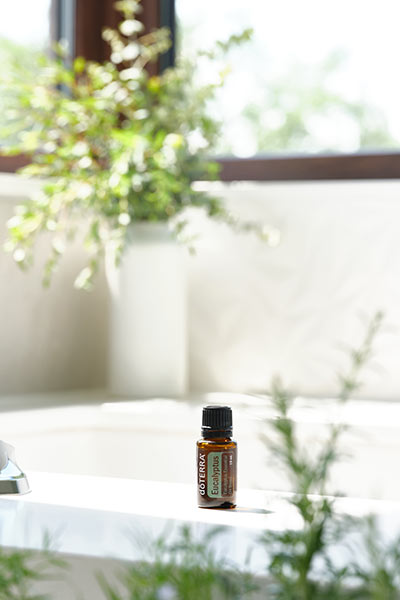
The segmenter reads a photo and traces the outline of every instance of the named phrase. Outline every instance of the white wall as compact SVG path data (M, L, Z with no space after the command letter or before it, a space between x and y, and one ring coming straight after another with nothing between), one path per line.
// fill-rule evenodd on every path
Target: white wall
M103 385L105 381L105 356L107 325L107 301L104 282L101 277L95 294L87 294L73 289L72 284L77 271L82 263L82 252L76 248L71 249L56 276L50 289L43 289L41 284L43 263L47 254L46 244L40 242L34 268L25 274L16 266L11 257L0 250L0 394L74 388ZM15 205L33 187L31 182L20 181L14 176L0 175L0 247L6 237L6 220L12 216Z
M272 250L251 236L232 234L226 227L195 218L192 229L201 233L196 257L188 257L188 279L190 372L191 388L197 390L264 391L273 374L279 373L298 392L309 395L332 395L336 390L335 373L347 358L340 345L360 340L364 329L360 315L371 315L376 309L384 309L389 327L380 337L376 346L376 367L368 372L361 396L400 398L400 372L398 365L400 354L400 237L397 229L400 219L400 182L342 182L218 185L215 192L221 194L235 213L249 219L259 219L280 228L283 242ZM94 292L86 294L72 290L72 280L82 260L81 251L76 248L68 253L50 291L43 291L40 286L39 265L29 274L20 273L9 256L0 253L0 393L97 386L104 385L107 341L107 307L105 282L101 277ZM17 200L31 185L6 175L0 177L0 241L4 236L4 224Z
M222 187L222 194L233 211L245 218L265 221L280 228L283 240L278 248L270 249L250 236L237 236L220 226L210 226L189 269L190 355L192 384L195 388L234 391L265 390L273 374L279 374L300 394L322 396L333 394L336 389L336 371L347 363L343 345L360 342L365 330L364 319L380 309L385 311L387 325L375 345L376 355L371 369L363 378L366 384L360 394L366 397L400 398L400 182L324 182L320 183L240 184Z

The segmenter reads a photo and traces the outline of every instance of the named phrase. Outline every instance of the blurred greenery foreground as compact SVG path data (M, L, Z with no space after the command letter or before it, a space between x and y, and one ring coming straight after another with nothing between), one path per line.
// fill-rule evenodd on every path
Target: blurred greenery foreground
M262 600L400 600L400 535L394 531L392 539L382 538L376 518L372 516L365 518L351 518L336 509L336 498L326 495L326 485L339 458L339 440L345 428L339 423L332 425L317 449L311 450L300 442L294 421L290 417L293 400L279 381L274 381L269 394L277 417L264 426L272 434L264 439L274 453L280 467L290 480L294 493L286 496L287 503L298 515L299 526L295 530L271 531L266 528L257 541L258 549L265 551L265 577L255 577L237 568L226 560L227 549L222 538L218 541L224 530L213 530L199 539L188 526L154 540L140 540L141 560L125 565L112 582L98 574L98 590L86 600L234 600L242 599ZM48 545L42 555L25 552L0 552L0 600L31 600L48 597L34 594L49 578L61 580L65 567L49 550ZM343 406L360 384L360 373L371 357L373 341L382 324L382 315L378 313L369 321L364 339L360 345L350 350L350 363L347 371L339 375L338 406Z
M240 230L252 230L268 241L271 230L255 223L241 222L225 210L220 200L192 185L197 180L218 178L218 165L207 158L218 139L219 123L207 113L207 104L223 84L227 69L225 65L211 83L199 86L194 84L195 63L180 59L175 66L157 75L149 75L148 66L170 47L170 31L164 27L147 34L137 16L141 9L139 1L127 0L114 3L122 15L122 20L117 30L105 29L102 35L110 47L110 60L101 64L78 57L72 61L62 43L56 46L52 55L39 55L35 67L30 57L28 69L18 58L0 82L8 107L5 131L1 135L0 154L26 154L31 163L21 170L22 175L41 178L44 182L41 194L19 207L8 225L10 236L6 248L23 269L32 263L34 243L39 233L46 232L51 239L52 252L45 269L44 283L48 284L67 243L84 228L84 244L89 255L88 264L76 279L77 287L89 287L107 243L111 241L119 257L124 246L129 223L142 222L169 222L180 240L186 223L183 213L187 207L200 207L212 218L219 219ZM215 68L229 49L248 40L252 32L247 30L201 53Z

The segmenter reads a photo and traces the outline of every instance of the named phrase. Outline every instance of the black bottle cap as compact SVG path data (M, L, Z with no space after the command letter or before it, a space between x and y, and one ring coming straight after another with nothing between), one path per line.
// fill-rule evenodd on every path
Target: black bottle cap
M232 411L231 407L225 406L207 406L203 408L202 419L202 435L206 437L230 436L232 433Z

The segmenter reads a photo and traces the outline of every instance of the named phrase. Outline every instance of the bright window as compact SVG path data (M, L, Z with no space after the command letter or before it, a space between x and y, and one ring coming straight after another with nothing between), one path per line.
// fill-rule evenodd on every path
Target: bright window
M13 0L13 2L2 2L0 5L0 58L2 71L6 69L11 60L15 57L28 61L33 53L44 49L49 45L50 35L50 14L51 0Z
M252 156L258 153L291 154L370 151L400 148L400 90L399 73L400 39L398 32L400 20L400 3L396 0L382 0L378 3L367 0L339 0L329 3L318 0L281 0L277 3L270 0L203 0L199 2L175 0L181 52L188 53L195 49L210 46L214 40L226 38L246 27L254 28L253 39L249 44L231 52L229 59L233 70L217 103L211 107L223 119L223 134L218 152L243 157Z
M51 0L14 0L10 2L0 2L0 65L2 77L7 78L7 74L12 69L15 62L23 65L29 69L35 68L35 55L49 46L50 38L50 16ZM6 85L1 89L0 100L0 127L7 123L7 112L4 107L12 107L12 96L13 90Z

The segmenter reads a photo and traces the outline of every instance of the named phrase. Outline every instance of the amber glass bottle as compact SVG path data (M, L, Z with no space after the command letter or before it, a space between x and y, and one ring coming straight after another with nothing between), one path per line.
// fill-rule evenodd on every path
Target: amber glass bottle
M207 406L203 408L202 423L202 437L197 443L197 475L198 505L202 508L220 508L224 509L235 508L236 504L237 478L237 444L232 438L232 411L230 407L224 406Z

